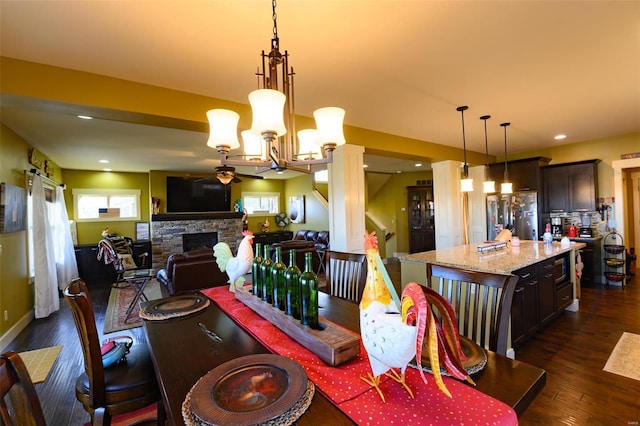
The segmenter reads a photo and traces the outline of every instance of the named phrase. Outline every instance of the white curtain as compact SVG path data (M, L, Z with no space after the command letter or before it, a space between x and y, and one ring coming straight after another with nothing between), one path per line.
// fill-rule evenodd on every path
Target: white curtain
M53 234L54 249L58 283L58 289L63 290L70 281L78 277L78 271L74 247L71 235L64 197L64 193L63 188L57 185L55 199L54 210L51 216L53 223Z
M35 318L43 318L48 316L59 309L59 302L56 266L52 230L54 225L50 223L42 180L39 175L34 175L32 189L33 223L33 234L35 281Z

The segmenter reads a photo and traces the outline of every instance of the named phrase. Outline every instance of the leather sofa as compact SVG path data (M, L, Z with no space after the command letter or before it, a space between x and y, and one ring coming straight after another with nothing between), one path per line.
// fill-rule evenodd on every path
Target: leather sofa
M329 237L329 231L302 230L298 230L292 239L300 241L300 240L311 241L313 242L317 250L326 251L329 247L330 240Z
M157 279L166 286L169 293L171 295L194 291L217 286L228 285L228 275L220 271L215 258L211 249L203 249L201 250L195 250L169 256L166 268L160 270L157 274Z
M289 255L291 249L295 249L296 253L296 264L301 271L304 271L305 263L305 254L311 251L312 255L313 267L314 271L318 272L319 260L314 241L298 240L286 240L270 245L270 252L272 260L275 260L275 255L276 247L282 247L282 260L285 265L289 266Z

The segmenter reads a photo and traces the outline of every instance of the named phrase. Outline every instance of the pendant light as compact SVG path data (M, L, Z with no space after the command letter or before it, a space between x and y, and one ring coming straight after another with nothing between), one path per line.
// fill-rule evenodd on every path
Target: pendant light
M484 175L485 179L483 183L483 193L495 193L495 181L491 180L490 177L488 159L488 147L487 124L487 120L492 117L489 115L485 115L480 117L480 118L484 123L485 147L485 164Z
M463 177L461 180L461 192L469 192L473 191L473 179L469 178L469 174L467 161L466 154L466 141L464 121L464 111L468 109L468 106L460 106L455 109L461 113L462 125L463 147L464 160L463 169Z
M500 124L504 129L504 143L505 151L504 156L505 156L504 160L505 164L504 175L504 181L501 185L501 194L512 194L513 192L512 184L509 180L508 172L507 157L507 138L506 134L507 128L510 124L510 122L505 122Z

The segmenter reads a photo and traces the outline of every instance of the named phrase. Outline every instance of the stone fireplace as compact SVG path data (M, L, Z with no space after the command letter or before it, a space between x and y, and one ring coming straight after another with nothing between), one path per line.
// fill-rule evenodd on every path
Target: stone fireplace
M230 212L213 212L209 213L164 214L152 215L151 230L153 268L157 270L165 268L170 255L184 252L183 241L183 234L195 234L197 239L203 236L197 234L208 234L209 240L207 246L212 244L211 235L216 233L216 242L226 242L234 254L243 237L242 232L243 228L242 219L242 213Z

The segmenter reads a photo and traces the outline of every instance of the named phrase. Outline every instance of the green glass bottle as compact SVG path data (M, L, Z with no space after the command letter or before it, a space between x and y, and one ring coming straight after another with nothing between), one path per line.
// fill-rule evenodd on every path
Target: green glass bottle
M270 256L270 245L266 244L265 243L264 248L263 262L261 264L262 294L261 293L262 300L268 303L272 303L273 299L273 294L272 277L271 270L272 272L273 262Z
M262 290L262 286L261 273L260 266L263 260L262 253L262 243L256 243L256 249L254 258L252 262L251 268L252 276L252 287L253 295L261 299Z
M275 262L272 268L273 301L273 306L283 311L285 310L285 302L286 298L285 287L285 278L286 266L282 261L282 247L278 246L275 250Z
M300 278L300 297L301 303L300 307L301 313L301 323L315 329L319 329L318 314L318 287L317 274L313 271L312 258L312 253L310 252L305 253L305 269Z
M299 293L300 279L301 272L296 263L296 252L294 248L289 251L289 266L285 272L285 290L286 294L285 307L285 314L292 316L296 319L300 319L300 313L299 309L300 303L300 297Z

